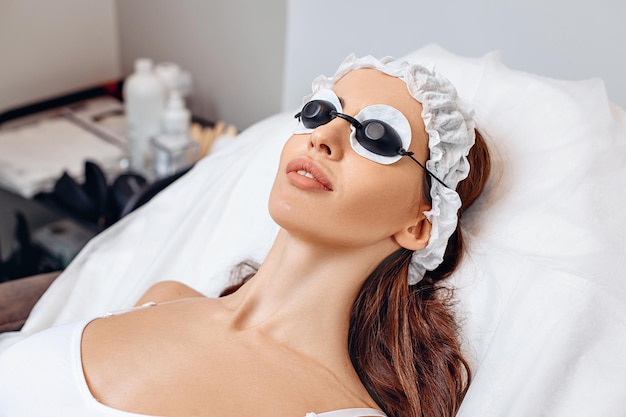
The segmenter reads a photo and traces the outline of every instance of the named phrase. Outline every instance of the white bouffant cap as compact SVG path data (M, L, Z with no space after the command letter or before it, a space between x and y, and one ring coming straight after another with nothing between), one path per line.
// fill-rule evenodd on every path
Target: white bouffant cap
M473 114L460 99L454 86L446 79L431 69L404 61L396 61L389 57L380 60L370 56L359 58L352 54L346 58L332 77L319 76L313 82L313 94L322 89L330 89L342 77L350 71L363 68L371 68L403 80L407 85L409 93L423 106L422 116L428 136L430 156L425 166L432 174L444 182L445 186L436 181L431 181L431 209L424 214L432 225L431 234L427 246L413 253L408 276L409 285L414 285L422 279L426 271L436 269L442 262L449 238L455 231L458 221L458 211L461 206L461 200L456 190L458 183L467 177L470 168L467 156L475 141Z

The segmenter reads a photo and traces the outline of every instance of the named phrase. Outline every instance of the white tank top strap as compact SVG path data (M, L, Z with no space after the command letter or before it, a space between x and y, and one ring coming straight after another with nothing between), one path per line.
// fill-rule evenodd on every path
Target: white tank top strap
M316 414L317 413L307 413L306 417L365 417L376 416L387 417L387 415L381 411L376 409L370 408L352 408L346 409L338 410Z
M152 301L146 303L141 305L110 312L108 312L98 317L100 318L104 318L122 314L133 311L150 307L157 305L157 303Z

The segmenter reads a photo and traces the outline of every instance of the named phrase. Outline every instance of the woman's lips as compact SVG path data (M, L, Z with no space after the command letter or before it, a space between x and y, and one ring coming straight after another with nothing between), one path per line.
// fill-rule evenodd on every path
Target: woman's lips
M333 191L333 187L332 184L323 171L312 161L306 158L298 158L291 161L287 164L286 171L287 177L292 183L300 188L309 189L319 189L329 191Z

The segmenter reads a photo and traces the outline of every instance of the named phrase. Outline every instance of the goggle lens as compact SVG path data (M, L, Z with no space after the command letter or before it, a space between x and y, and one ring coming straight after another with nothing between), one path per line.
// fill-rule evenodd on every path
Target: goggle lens
M335 117L332 113L337 111L331 103L324 100L314 100L305 104L300 115L303 125L308 128L313 129L330 122Z
M402 147L402 142L400 137L396 130L383 121L375 120L365 120L360 127L356 127L356 139L364 148L376 154L383 156L394 156L399 154Z

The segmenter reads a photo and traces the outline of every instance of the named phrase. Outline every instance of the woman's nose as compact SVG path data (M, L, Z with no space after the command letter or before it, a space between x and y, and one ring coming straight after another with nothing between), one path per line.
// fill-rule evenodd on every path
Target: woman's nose
M314 129L310 136L309 149L323 153L334 160L338 160L342 158L345 150L349 143L351 131L349 122L337 117L329 122Z

